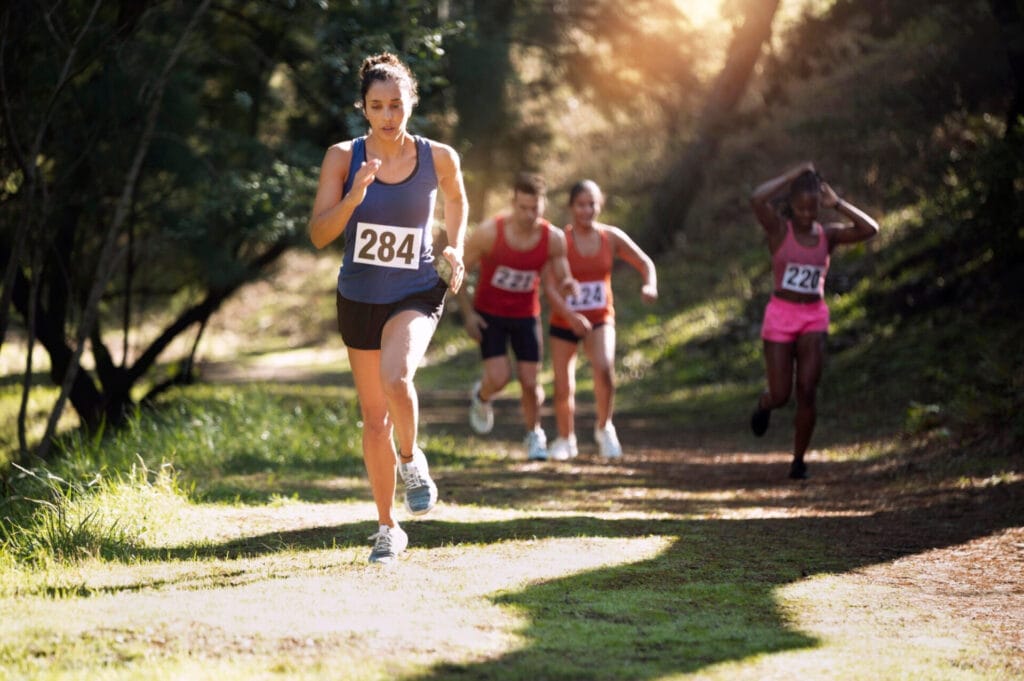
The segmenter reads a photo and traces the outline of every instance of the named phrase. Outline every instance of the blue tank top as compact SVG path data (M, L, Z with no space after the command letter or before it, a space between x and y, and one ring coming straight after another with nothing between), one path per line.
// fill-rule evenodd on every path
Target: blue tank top
M438 181L429 141L413 135L417 150L417 162L413 173L402 182L391 184L376 180L368 187L364 201L354 211L345 229L345 252L338 278L338 291L348 299L366 303L385 304L396 302L410 295L434 288L439 279L433 260L431 227L436 199ZM349 192L356 173L366 158L365 137L354 139L348 176L343 189L345 196Z

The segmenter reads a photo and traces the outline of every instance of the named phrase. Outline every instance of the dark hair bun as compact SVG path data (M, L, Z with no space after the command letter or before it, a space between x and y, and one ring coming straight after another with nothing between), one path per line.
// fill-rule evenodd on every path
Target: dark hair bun
M363 79L370 70L379 65L384 65L396 67L405 70L404 64L399 60L397 56L389 52L382 52L382 53L366 57L362 63L359 72L360 79Z
M395 55L389 51L365 57L359 69L360 89L361 94L360 104L365 101L366 94L372 82L377 81L393 81L404 87L414 106L418 101L418 84L410 69Z

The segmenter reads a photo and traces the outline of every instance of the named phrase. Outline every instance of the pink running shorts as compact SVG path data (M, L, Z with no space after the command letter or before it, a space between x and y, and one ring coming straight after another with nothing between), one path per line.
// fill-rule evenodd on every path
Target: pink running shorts
M827 333L830 319L828 307L824 300L807 303L798 303L772 296L766 306L761 335L762 339L772 342L783 343L792 343L801 335L811 333Z

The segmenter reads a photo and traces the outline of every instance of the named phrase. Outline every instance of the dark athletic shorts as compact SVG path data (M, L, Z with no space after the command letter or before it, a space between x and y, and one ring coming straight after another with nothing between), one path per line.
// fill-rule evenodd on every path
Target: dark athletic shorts
M442 314L448 285L443 281L439 281L435 287L411 295L396 302L384 304L366 303L350 300L337 293L336 300L338 329L345 344L350 348L362 350L379 350L381 346L382 330L387 321L397 313L406 310L416 310L437 322Z
M517 361L539 362L541 357L541 329L539 317L515 318L491 315L477 310L475 311L487 322L487 328L482 329L481 354L483 359L505 355L509 342Z
M549 325L549 332L550 336L570 342L577 343L583 339L582 337L576 335L571 329L553 325ZM592 325L593 329L599 328L605 324L605 321Z

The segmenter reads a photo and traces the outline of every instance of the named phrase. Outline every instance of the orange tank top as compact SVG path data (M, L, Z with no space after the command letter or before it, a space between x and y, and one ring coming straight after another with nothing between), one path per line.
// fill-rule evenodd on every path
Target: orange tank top
M597 229L601 244L595 254L587 256L580 253L576 244L574 231L570 225L565 228L567 247L567 257L572 275L580 284L580 295L570 296L566 301L571 309L584 316L593 324L607 323L614 320L614 310L611 283L611 275L614 259L612 242L609 232L603 229ZM554 312L550 324L566 329L571 328L570 320Z

